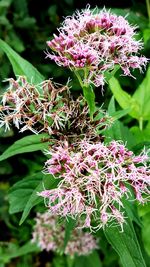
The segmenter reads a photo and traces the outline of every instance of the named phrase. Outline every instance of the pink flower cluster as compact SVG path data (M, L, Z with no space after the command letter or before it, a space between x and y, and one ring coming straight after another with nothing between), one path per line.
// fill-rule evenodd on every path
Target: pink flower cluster
M47 212L42 214L38 212L36 219L36 224L34 225L34 229L32 237L32 242L37 243L38 245L42 250L58 252L62 252L64 246L65 230L64 226L62 224L58 223L58 217L53 215L49 215L51 214ZM76 228L72 231L71 235L64 252L67 255L73 256L74 254L83 255L88 255L94 250L98 248L97 241L92 235L92 234L87 232L83 232L83 230Z
M48 53L47 56L61 66L68 67L73 70L77 71L83 69L84 73L84 83L88 84L92 82L97 86L104 85L105 72L114 69L115 65L119 65L123 71L124 75L131 75L130 69L138 68L142 71L142 67L146 65L147 61L145 57L136 55L142 47L141 41L137 41L134 36L136 27L131 26L125 18L121 16L118 16L104 9L100 11L92 10L88 7L86 10L76 13L72 16L66 18L59 30L59 34L54 36L52 40L47 42L48 45L54 53Z
M38 193L38 195L43 197L48 208L51 214L55 215L59 215L63 217L67 215L82 221L82 227L88 227L92 230L97 230L105 226L109 223L118 224L123 228L124 218L124 209L123 198L130 199L131 194L134 194L137 201L143 203L146 201L150 192L148 188L150 185L150 170L147 165L148 157L144 152L137 157L120 142L114 141L106 145L100 142L92 143L87 140L83 140L78 143L70 145L67 142L57 147L55 147L47 153L52 157L45 163L45 173L51 174L60 181L57 188L43 191Z

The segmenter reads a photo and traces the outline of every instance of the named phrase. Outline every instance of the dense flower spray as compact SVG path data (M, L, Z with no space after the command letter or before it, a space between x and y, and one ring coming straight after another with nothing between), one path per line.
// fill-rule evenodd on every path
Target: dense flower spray
M67 86L62 87L58 88L58 86L55 88L54 84L52 84L51 80L44 81L36 86L28 82L26 77L20 76L15 81L13 78L5 80L9 82L9 86L7 90L2 97L2 104L0 108L0 127L4 126L5 130L9 130L12 123L22 132L29 130L36 134L43 131L52 134L53 130L63 128L67 121L68 117L66 116L69 111L67 106L62 99L61 92L67 90Z
M131 195L135 195L135 199L140 203L145 203L150 192L148 188L150 185L150 170L147 164L148 156L143 152L140 156L135 156L132 151L127 150L121 142L113 141L106 145L101 142L90 142L87 140L83 140L78 143L69 145L66 143L54 148L48 153L51 157L45 164L45 172L53 175L57 179L61 179L56 189L49 190L45 190L37 194L45 198L46 205L49 209L51 214L63 216L61 217L69 216L76 218L82 221L82 227L88 227L92 230L97 230L109 224L107 223L119 224L123 229L124 217L124 204L123 199L130 199Z
M147 62L146 58L142 56L138 56L138 52L142 47L142 42L135 39L135 31L136 27L130 25L124 17L113 14L111 12L104 9L100 11L98 9L90 10L88 6L85 10L76 12L73 16L66 18L58 30L59 34L54 36L52 40L47 42L47 44L53 52L47 53L47 57L55 61L60 66L68 67L75 72L82 86L92 83L96 86L104 85L105 73L107 71L113 70L116 65L119 65L123 71L124 75L131 75L130 69L138 68L141 72L143 66L145 66ZM81 70L83 71L81 75Z
M46 132L51 135L60 136L76 136L77 139L80 135L95 136L98 130L102 130L108 127L113 121L111 117L105 112L99 108L95 114L93 123L90 119L88 107L82 95L75 99L70 94L68 86L62 86L55 84L50 80L43 81L41 84L35 85L27 81L26 77L19 76L17 80L12 79L8 79L9 83L9 86L5 93L3 94L0 109L0 127L5 127L5 130L9 130L11 125L14 125L22 132L29 130L36 134L42 132ZM97 114L99 114L99 118L95 119Z
M48 212L42 214L38 212L36 219L36 223L34 227L32 242L33 242L37 243L39 247L43 250L58 252L63 252L65 233L65 229L63 225L59 223L58 222L58 216L56 216L52 215ZM78 228L76 228L72 231L70 239L68 242L64 252L67 255L74 256L75 254L80 255L88 255L94 250L98 248L98 240L97 240L93 237L91 233L85 232L84 231Z

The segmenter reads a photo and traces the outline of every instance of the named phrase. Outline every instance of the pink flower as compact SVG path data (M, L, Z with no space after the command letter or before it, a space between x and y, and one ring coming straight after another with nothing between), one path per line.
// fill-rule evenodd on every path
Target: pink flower
M47 212L42 214L38 213L36 219L36 223L34 226L34 230L32 236L32 242L37 243L38 246L43 250L58 252L62 252L63 250L65 234L65 229L63 225L58 222L58 217L50 214L51 213ZM98 249L98 240L97 240L93 237L91 233L85 232L84 231L78 228L74 228L71 234L71 235L64 252L67 255L74 256L75 254L82 255L86 255L90 254L93 250Z
M57 188L40 192L39 195L45 198L46 204L51 214L76 218L82 222L82 228L87 227L92 230L96 230L107 225L111 222L120 225L122 229L125 218L124 217L124 206L122 200L122 198L129 200L132 193L134 191L135 195L135 199L139 202L146 203L149 194L150 176L150 170L147 164L148 157L144 151L140 156L136 156L130 151L120 142L114 141L106 145L100 142L92 143L85 139L73 145L63 144L59 146L55 146L48 153L52 158L45 163L45 173L52 173L51 169L61 166L60 171L53 175L60 180ZM133 190L133 191L130 191L130 186ZM93 221L95 222L93 227Z
M123 71L124 75L131 75L130 69L138 68L142 72L142 67L146 65L147 61L146 57L139 57L138 52L142 47L142 42L135 39L135 31L136 27L131 26L125 18L121 16L118 16L104 9L96 12L96 10L92 11L88 7L85 11L77 12L72 16L66 18L59 30L59 34L54 36L52 40L47 42L47 44L54 53L48 53L47 56L61 66L68 67L74 71L83 70L83 83L92 83L96 86L104 85L105 71L113 70L116 64L120 66Z
M64 56L61 55L59 56L48 54L47 56L51 59L55 61L58 65L72 68L73 69L88 67L88 66L92 67L92 65L95 66L96 62L98 63L99 58L95 50L93 49L88 45L80 43L76 43L75 45L71 47L66 50L65 54L67 54L67 58L64 54ZM50 44L49 45L50 47Z

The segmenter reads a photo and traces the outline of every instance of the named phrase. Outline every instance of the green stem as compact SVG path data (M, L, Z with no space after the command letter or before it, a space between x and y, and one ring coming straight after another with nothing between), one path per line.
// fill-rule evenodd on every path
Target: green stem
M149 20L150 22L150 0L146 0L146 4L147 10Z
M84 86L90 87L88 86L90 85L86 82L89 72L88 68L85 68L84 71Z
M82 88L84 87L84 83L82 81L81 77L77 71L74 71L75 74Z
M73 267L74 266L75 258L68 255L66 258L67 262L67 267Z
M93 115L95 111L96 107L95 109L95 95L93 90L91 86L90 87L90 83L89 85L86 80L87 80L88 74L88 69L84 69L84 81L82 81L82 79L80 75L77 71L74 71L76 76L77 77L82 88L84 97L86 99L89 109L90 113L90 117L92 121L93 119Z
M139 120L139 128L142 132L143 128L143 120L142 116Z

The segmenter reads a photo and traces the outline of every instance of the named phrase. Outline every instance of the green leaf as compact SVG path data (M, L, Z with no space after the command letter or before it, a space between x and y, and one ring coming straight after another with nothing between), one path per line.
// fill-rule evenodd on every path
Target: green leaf
M23 211L28 201L33 192L41 183L43 176L44 175L40 172L36 173L35 174L25 178L20 181L19 181L12 186L9 191L8 198L10 206L9 207L9 213L12 214ZM42 198L38 198L40 203L41 200L42 202Z
M2 25L6 27L7 25L7 28L9 24L10 26L9 20L4 16L0 16L0 23L1 27Z
M112 140L121 140L125 142L129 150L135 143L134 137L127 127L121 122L117 120L115 121L114 121L113 125L109 128L104 131L105 141L106 143L111 141ZM114 96L113 96L110 101L108 108L108 114L111 116L115 115L116 111L115 105Z
M30 242L27 243L20 247L19 248L16 244L12 243L9 242L8 247L1 250L0 253L0 265L2 261L2 263L9 263L11 259L18 257L20 257L27 254L35 252L39 252L40 250L37 246L37 245Z
M109 85L112 92L113 92L114 96L119 104L122 108L128 108L131 101L131 96L122 89L118 81L115 77L112 77L109 81Z
M111 127L103 132L105 137L106 137L105 140L106 143L111 141L114 140L122 140L125 144L126 142L126 146L129 150L130 149L136 144L135 139L131 132L129 131L128 127L124 126L124 124L123 123L119 121L115 121Z
M66 247L72 233L73 229L74 229L76 224L76 220L72 219L71 217L67 217L66 220L65 230L64 245L63 249L64 251Z
M35 151L42 150L46 149L50 143L48 141L44 142L45 137L46 138L49 138L49 136L50 135L46 134L33 135L35 134L24 137L21 139L17 141L6 150L4 152L1 156L0 154L0 161L4 160L15 155L24 153L31 152Z
M123 267L146 267L141 251L135 232L132 224L130 220L128 219L126 219L126 223L124 225L124 231L122 232L121 233L119 227L107 227L104 232L108 241L116 251L120 257L121 262Z
M149 40L150 38L150 28L147 28L143 30L143 37L145 45Z
M52 266L54 267L70 267L68 265L66 266L66 260L64 256L65 255L55 255L53 258L52 262Z
M146 215L146 214L150 212L150 202L148 202L143 205L139 205L138 208L138 212L140 217L142 217Z
M113 119L115 120L119 119L123 117L129 113L131 109L129 108L126 109L117 111L115 111L115 112L111 114L111 117L115 118Z
M11 254L10 257L13 258L19 257L25 255L29 253L38 252L41 250L37 247L37 245L30 242L27 243L22 246L23 247L17 248L17 251Z
M112 96L108 106L108 114L116 120L119 119L124 116L128 114L131 109L132 108L127 108L122 110L116 111L115 104L115 100L114 96Z
M124 109L130 108L129 114L134 118L135 118L141 122L144 120L149 120L150 116L150 104L149 106L150 98L150 89L149 91L150 85L150 68L149 66L146 76L135 92L132 97L122 89L118 81L113 77L109 80L109 84L110 88L113 93L115 97L115 98L121 107Z
M142 118L144 120L149 120L150 118L150 66L147 71L146 76L135 92L132 98L137 102L138 102L139 108L138 115L138 119Z
M7 43L7 44L11 44L11 45L16 51L21 53L22 52L25 50L25 47L22 40L19 38L18 34L17 34L13 31L11 31L8 36L7 36L5 40Z
M134 99L126 92L122 89L118 81L115 77L112 77L109 81L109 86L115 98L119 104L123 109L130 109L131 111L129 113L131 116L137 119L139 118L139 105L138 101Z
M28 200L26 204L21 218L19 224L21 225L25 220L29 214L32 208L36 205L42 201L43 201L43 198L39 197L37 194L37 192L39 192L43 191L44 188L52 189L56 187L59 182L59 179L55 179L52 175L44 175L42 182L40 182L38 186L34 189Z
M108 106L108 114L111 116L115 111L116 113L115 102L114 96L112 96Z
M16 1L13 1L13 5L15 10L15 13L18 14L23 18L25 15L25 18L28 14L28 7L27 0L21 0L23 1L18 0L14 0ZM17 17L19 17L18 15Z
M0 38L0 47L6 54L8 58L12 65L15 75L23 75L27 77L28 81L33 83L37 84L43 81L44 79L43 75L33 66L28 61L24 59L18 54L6 43L2 40Z
M137 144L142 143L147 141L150 142L150 133L149 129L145 129L142 131L138 128L140 127L134 126L130 128L130 130L134 136Z
M0 16L6 13L7 13L7 11L12 1L13 0L1 0L0 3Z
M106 71L104 74L104 76L107 82L111 79L120 68L120 66L119 65L115 65L114 69L110 71Z
M149 239L150 235L150 212L148 213L146 213L142 218L143 225L142 230L142 237L145 249L149 256L150 256L150 237Z
M149 142L145 141L146 142L137 143L136 145L134 144L133 143L132 150L135 154L139 154L143 149L144 147L147 151L148 156L150 156L150 140Z
M75 262L75 267L84 267L82 266L89 267L102 267L102 264L98 254L96 251L93 251L92 253L86 256L84 256L76 257Z
M133 204L134 205L131 205L131 201L133 201L134 204L134 195L132 195L132 198L130 195L130 202L129 200L124 198L122 201L126 211L128 218L130 218L130 220L135 222L139 227L142 227L142 223L138 214L137 206Z
M144 246L146 251L149 256L150 256L150 237L149 239L150 235L150 203L148 202L149 203L145 203L145 205L140 205L138 208L139 216L141 217L143 226L142 229L142 237Z
M18 28L24 29L28 30L31 26L32 28L34 27L36 23L36 19L33 17L31 17L25 16L23 19L19 18L15 20L15 24L17 27ZM21 3L22 5L22 2Z
M23 212L22 216L20 220L20 224L22 224L25 220L33 207L43 201L43 198L38 196L36 192L40 192L46 188L51 189L56 187L59 181L60 180L56 179L51 175L45 175L40 172L39 172L32 175L30 176L25 178L13 185L11 189L10 188L8 197L10 205L9 211L11 214L23 211Z
M67 267L74 267L75 258L69 255L66 255L66 257Z
M134 136L137 144L142 142L146 140L144 140L144 135L143 131L140 130L138 126L134 126L130 128L130 130Z
M93 115L96 109L95 104L95 95L93 90L91 86L87 87L84 86L83 89L83 93L85 98L87 102L89 107L91 119L92 117L93 119Z

